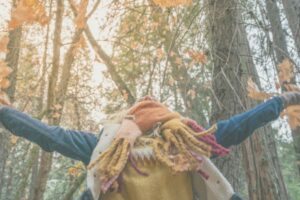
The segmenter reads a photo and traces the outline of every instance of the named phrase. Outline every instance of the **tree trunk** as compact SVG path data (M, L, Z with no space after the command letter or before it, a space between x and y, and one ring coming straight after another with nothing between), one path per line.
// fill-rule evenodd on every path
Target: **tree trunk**
M284 31L282 27L280 16L280 11L276 2L276 0L266 0L266 4L267 16L271 26L271 30L273 37L273 46L276 56L278 64L279 63L281 63L285 58L289 57L287 46L286 39Z
M212 121L215 122L219 120L228 118L235 114L246 111L255 105L247 98L246 89L245 90L248 76L253 76L257 78L257 73L254 66L245 29L241 21L241 16L238 2L235 0L230 1L222 0L209 1L208 20L210 35L209 39L212 50L212 54L214 67L213 82L213 89L217 98L213 103L213 112ZM246 175L248 186L249 196L251 200L275 200L288 199L287 193L282 178L281 171L274 168L268 148L266 145L266 133L260 130L255 132L253 136L239 147L231 152L231 156L220 159L218 159L217 163L221 170L233 185L236 191L239 191L242 184L240 173L235 173L240 171L239 156L243 153L243 159L246 169ZM237 152L241 147L242 152ZM274 161L278 163L278 159Z
M55 90L57 82L60 58L61 36L63 18L64 8L64 1L62 0L57 0L56 9L56 18L54 34L53 52L52 65L52 71L49 80L48 94L47 105L47 110L50 111L52 110L55 94ZM37 183L34 190L34 196L33 200L41 200L43 199L43 195L45 191L46 186L49 173L51 169L52 161L52 154L43 151L41 156L41 160L40 162ZM53 123L50 121L49 119L49 123Z
M298 53L299 57L300 55L300 1L298 0L282 0L282 1L289 26L291 30L294 40Z
M81 174L79 177L78 176L75 180L73 184L70 188L65 194L62 199L63 200L72 200L73 198L74 193L77 191L80 186L84 181L86 177L86 174L85 173Z
M9 78L11 84L7 91L7 93L9 96L12 103L14 100L16 83L17 77L16 79L18 68L19 57L20 51L20 45L22 34L22 29L21 27L16 29L9 32L9 42L7 47L8 51L7 55L6 56L6 61L8 66L13 69L13 71ZM6 163L10 149L10 133L4 129L4 128L1 123L0 126L0 161L0 195L3 187L5 169Z
M271 26L272 33L273 37L273 44L277 60L277 63L281 63L284 58L289 58L289 54L287 49L287 45L285 35L282 26L279 13L280 14L276 1L270 0L266 0L267 13ZM300 128L293 130L292 129L293 145L295 150L296 156L296 161L298 169L299 175L300 173ZM294 24L292 25L298 27L298 32L295 36L295 42L297 43L296 39L298 38L298 39L300 43L300 29L299 31L300 25L299 26L300 20L300 16L299 17L298 24ZM290 10L291 13L287 14L288 17L293 14L293 10L297 11L297 7L295 6L294 9ZM293 1L285 1L285 7L289 5L289 3L293 3ZM282 91L286 91L287 90L283 87L282 86ZM300 2L299 4L299 9L300 9ZM296 30L293 30L293 34L294 32ZM293 4L296 5L296 2ZM299 10L299 14L300 14L300 10ZM295 29L295 27L292 28ZM289 19L292 20L294 19ZM293 82L295 81L294 79Z

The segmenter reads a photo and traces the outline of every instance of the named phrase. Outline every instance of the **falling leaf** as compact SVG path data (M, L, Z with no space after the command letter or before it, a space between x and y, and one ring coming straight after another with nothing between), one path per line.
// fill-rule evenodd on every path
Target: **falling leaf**
M0 41L0 52L2 52L6 53L7 51L7 46L9 41L9 37L7 36L5 36L1 38Z
M127 101L129 97L129 95L127 91L126 90L122 90L122 95L125 101Z
M159 59L157 60L161 60L164 56L165 54L163 49L161 48L160 48L156 50L156 57Z
M76 176L76 177L80 176L81 172L85 169L84 168L83 164L82 164L78 162L79 163L77 163L73 166L69 168L68 169L68 174L70 174L72 176Z
M5 62L1 60L0 61L0 79L3 78L5 78L9 76L10 73L11 75L12 70L11 68L7 66L6 62Z
M187 50L189 51L187 52L192 59L197 62L202 64L206 64L207 62L207 57L205 53L201 51L199 52L195 52L191 50Z
M175 62L177 65L182 65L183 63L182 59L180 57L176 57Z
M293 69L293 65L291 61L287 58L283 60L278 66L279 73L278 75L280 83L280 85L281 85L286 82L290 82L291 80L294 76Z
M172 7L182 5L188 5L192 4L192 0L153 0L153 2L157 5L161 7Z
M1 91L0 92L0 104L7 105L7 106L11 105L10 100L8 96L5 92Z
M193 99L195 99L196 95L196 91L194 89L190 89L187 93L188 97L189 96Z
M0 89L7 89L10 85L10 81L8 79L4 78L2 79L0 79Z
M255 100L263 100L267 99L272 96L272 95L265 92L261 92L251 78L248 78L248 83L247 81L248 85L247 84L248 97L249 97Z
M168 82L170 86L174 86L175 81L174 80L171 76L168 81Z
M52 118L56 119L60 118L61 115L59 114L61 113L55 112L52 114Z
M62 109L62 105L60 104L55 104L53 107L54 110L61 110Z
M297 85L293 84L284 84L283 86L287 91L294 92L300 92L300 90Z
M286 108L286 112L285 113L288 117L288 122L292 130L296 129L299 125L300 127L300 105L292 105L294 106L289 106Z
M10 137L10 141L12 145L15 145L17 143L18 139L18 137L13 135Z
M12 11L11 17L12 15L12 17L9 23L9 29L15 29L19 27L24 23L28 23L30 24L35 23L39 23L40 25L44 25L48 23L50 19L47 15L43 4L37 0L20 0L17 4L17 5Z

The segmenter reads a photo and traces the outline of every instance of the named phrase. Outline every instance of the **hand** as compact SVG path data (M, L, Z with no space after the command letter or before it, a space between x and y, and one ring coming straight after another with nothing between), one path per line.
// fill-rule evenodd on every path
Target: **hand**
M284 106L284 108L287 108L289 106L296 105L300 105L300 92L285 92L279 96L282 98Z
M10 102L9 98L4 92L0 91L0 106L3 105L8 106L12 106Z
M128 119L124 119L121 124L120 128L116 135L116 139L123 138L128 139L131 145L132 148L133 146L135 141L137 137L141 136L142 134L141 130L140 129L136 123L135 124L134 120Z

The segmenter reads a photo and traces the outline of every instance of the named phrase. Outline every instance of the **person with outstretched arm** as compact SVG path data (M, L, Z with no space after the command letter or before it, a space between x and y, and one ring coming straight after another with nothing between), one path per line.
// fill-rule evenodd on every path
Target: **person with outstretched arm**
M241 143L257 129L278 118L281 112L289 106L300 104L300 92L286 92L279 96L275 96L246 112L233 116L226 120L219 121L210 128L206 130L191 119L182 117L179 113L171 111L166 106L147 96L120 115L112 122L105 124L99 134L67 129L57 126L50 126L28 115L13 108L4 100L0 98L0 123L10 132L15 135L26 139L37 144L44 150L48 152L57 152L69 158L83 162L87 167L88 172L87 179L88 188L79 199L86 200L152 200L156 199L171 200L194 200L198 199L205 200L237 200L242 198L235 194L231 186L225 178L209 159L218 156L224 156L229 153L228 148Z

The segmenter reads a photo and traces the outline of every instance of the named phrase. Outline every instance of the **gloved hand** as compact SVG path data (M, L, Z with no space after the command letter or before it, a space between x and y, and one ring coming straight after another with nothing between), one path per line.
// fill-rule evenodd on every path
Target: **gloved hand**
M280 95L281 99L283 100L283 104L284 108L287 108L289 106L296 105L300 105L300 92L284 92L284 93Z

